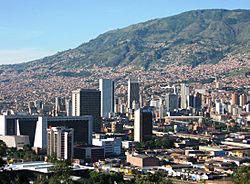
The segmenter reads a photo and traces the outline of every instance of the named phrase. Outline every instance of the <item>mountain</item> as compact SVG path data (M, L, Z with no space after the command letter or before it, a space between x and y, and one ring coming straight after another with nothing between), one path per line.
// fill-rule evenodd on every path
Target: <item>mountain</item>
M42 68L46 71L51 71L55 72L75 68L87 68L94 65L99 66L109 66L113 67L122 66L133 65L147 69L154 66L162 67L168 64L185 65L190 65L194 67L201 64L209 64L218 62L229 55L249 53L250 47L250 10L233 10L213 9L211 10L199 10L191 11L165 18L156 19L133 25L120 29L110 31L100 35L96 38L73 49L67 50L45 58L25 63L13 65L1 66L1 68L10 67L20 71L38 68Z

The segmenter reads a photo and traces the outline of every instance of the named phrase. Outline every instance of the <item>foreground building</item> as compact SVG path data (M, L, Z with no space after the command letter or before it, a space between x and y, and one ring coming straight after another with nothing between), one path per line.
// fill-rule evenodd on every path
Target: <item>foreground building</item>
M59 127L51 127L47 129L47 141L48 139L47 154L49 156L54 156L54 155L59 159L70 159L70 161L73 157L73 152L74 134L74 130L73 128Z
M61 116L56 117L40 116L8 115L0 115L0 135L4 136L9 135L25 135L29 136L30 144L32 147L42 149L47 147L47 128L52 127L63 126L74 129L74 142L85 144L92 144L92 132L93 120L92 116L67 116L59 117Z
M0 134L0 140L2 140L7 146L8 147L13 147L19 149L24 149L22 148L26 145L30 145L29 136L25 135L11 135L1 136Z

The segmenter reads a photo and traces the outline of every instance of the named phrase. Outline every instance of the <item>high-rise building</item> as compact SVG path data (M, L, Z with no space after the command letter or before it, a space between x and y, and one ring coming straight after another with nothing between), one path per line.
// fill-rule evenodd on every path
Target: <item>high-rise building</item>
M190 91L189 90L189 86L185 85L187 84L182 83L181 86L181 91L180 89L181 93L181 108L186 109L188 107L188 103L187 96L188 96Z
M128 108L130 108L131 110L133 101L135 101L135 103L139 103L140 97L140 95L139 82L136 80L129 79L128 82Z
M72 159L73 157L73 152L74 134L74 130L73 128L59 127L49 127L47 130L47 138L48 142L47 151L47 155L51 156L55 155L57 158L62 159Z
M67 116L72 116L72 100L70 99L66 99L65 104L66 108L66 112Z
M201 94L197 92L194 96L194 103L193 101L194 108L199 109L197 110L201 110L202 104L202 95Z
M110 79L100 79L99 82L99 89L101 93L101 116L104 117L108 117L108 114L114 112L114 81Z
M241 94L239 97L239 104L242 108L247 102L247 96L245 94Z
M73 116L92 115L93 117L93 131L96 132L100 132L101 128L100 119L100 114L101 106L100 108L101 98L101 92L97 90L91 89L77 89L79 90L72 91L72 114Z
M233 92L235 93L232 93L231 98L231 105L239 105L239 96L237 92Z
M140 142L152 137L152 131L153 123L152 110L148 107L142 107L144 108L139 108L139 109L135 111L134 128L134 141Z
M187 96L187 107L194 107L194 95L190 94L188 95Z
M172 112L176 109L178 109L178 104L179 104L178 100L178 96L177 94L169 93L171 94L166 94L165 101L165 105L167 113L168 112Z
M59 97L55 97L55 110L57 113L61 111L64 111L65 109L65 98Z

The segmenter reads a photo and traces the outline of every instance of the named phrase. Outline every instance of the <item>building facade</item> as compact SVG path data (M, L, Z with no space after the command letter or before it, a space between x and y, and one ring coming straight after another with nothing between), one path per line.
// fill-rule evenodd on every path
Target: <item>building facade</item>
M105 157L109 156L120 155L121 153L121 146L122 148L121 138L107 138L101 139L97 138L93 138L93 145L96 146L100 146L104 148L105 156Z
M182 109L186 109L188 106L188 99L187 98L189 94L190 90L189 91L189 86L185 85L187 84L182 83L181 86L180 93L181 91L181 107Z
M62 126L75 129L74 130L74 142L79 144L92 144L92 124L93 120L92 116L81 116L73 117L75 116L67 117L68 116L62 117L48 117L42 116L44 117L38 117L38 120L36 125L35 134L34 147L37 148L46 148L47 146L47 128L52 127Z
M91 89L77 89L79 90L72 91L72 115L74 116L78 116L89 115L93 116L93 131L96 132L100 132L101 128L100 117L101 105L101 92L97 90Z
M99 89L101 93L101 117L108 117L109 113L113 113L114 111L114 81L110 79L100 79L99 82Z
M166 94L165 101L165 105L167 113L168 112L172 112L176 109L178 109L178 103L179 105L178 96L177 94L169 93L171 94Z
M152 137L153 119L152 115L152 111L150 108L146 107L142 108L141 108L135 111L134 128L134 141L139 142L145 141L147 139Z
M134 103L139 103L140 97L140 95L139 82L135 80L129 79L128 82L128 108L131 109L132 109L133 100L134 101L136 102Z
M73 128L59 127L51 127L47 129L47 138L48 142L47 151L47 155L51 156L55 155L57 158L62 159L70 159L70 161L73 157L73 152L74 134L74 130Z

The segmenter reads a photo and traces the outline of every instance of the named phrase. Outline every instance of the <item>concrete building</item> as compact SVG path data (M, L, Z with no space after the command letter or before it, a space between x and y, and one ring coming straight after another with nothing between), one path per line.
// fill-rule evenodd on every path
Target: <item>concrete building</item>
M67 116L72 116L72 100L70 99L66 99L65 104L66 108L66 112Z
M34 147L37 148L46 148L47 146L47 128L52 127L63 126L74 129L74 141L77 143L88 144L92 144L92 125L93 119L92 121L92 116L79 116L75 117L73 116L69 117L65 116L66 117L38 117L38 120L36 126L35 134Z
M134 153L134 154L127 153L127 163L128 161L131 165L136 166L141 168L146 167L150 167L159 166L159 160L158 158L145 155L139 154Z
M176 109L178 109L178 103L179 105L178 96L177 94L170 93L172 94L166 94L165 99L165 107L167 112L172 112Z
M100 79L99 82L99 89L101 93L101 117L108 117L109 113L113 113L114 111L114 81L110 79Z
M22 148L26 145L30 145L29 136L25 135L11 135L1 136L0 134L0 140L1 140L6 143L7 147L13 147L19 149L24 149Z
M233 92L235 93L232 93L231 98L231 105L239 105L239 96L237 92Z
M101 99L101 92L97 90L91 89L77 89L79 90L72 91L72 115L75 116L92 115L93 117L93 131L96 132L100 132L101 128L100 120L100 116L101 106L100 107Z
M93 138L93 145L98 146L100 146L104 148L105 153L105 157L109 156L120 155L121 153L121 138L103 138L105 139L99 138L101 139L97 138Z
M58 159L70 159L70 161L73 157L73 152L74 134L74 130L73 128L59 127L51 127L47 129L47 138L48 142L47 151L47 155L51 156L55 155Z
M30 145L32 145L33 147L34 141L36 127L36 124L38 120L38 116L34 115L0 115L0 135L6 136L7 135L25 135L29 136Z
M36 148L47 148L47 128L59 126L63 126L74 129L74 138L75 142L87 144L92 144L92 126L93 120L92 116L72 116L66 117L68 116L60 117L36 116L18 115L20 116L12 115L0 115L0 135L6 136L7 135L27 135L30 141L30 145Z
M139 103L140 97L140 95L139 82L136 80L129 79L128 82L128 108L131 109L132 109L132 104L134 100L136 102L134 103Z
M187 84L182 83L181 86L180 93L181 91L181 108L186 109L188 106L187 96L189 95L190 91L189 86L185 85Z
M239 104L242 108L247 102L247 96L245 94L241 94L239 97Z
M152 111L150 108L146 107L142 108L141 108L135 111L134 128L134 141L140 142L152 137L153 119L152 115Z
M78 146L80 147L75 147L74 150L74 158L86 161L87 162L95 162L101 159L103 159L105 158L105 154L104 147L96 146Z

